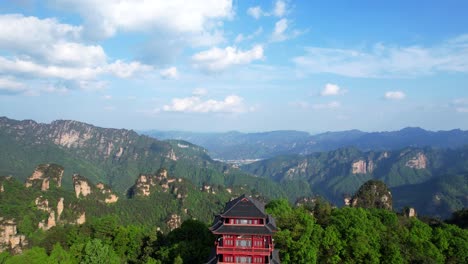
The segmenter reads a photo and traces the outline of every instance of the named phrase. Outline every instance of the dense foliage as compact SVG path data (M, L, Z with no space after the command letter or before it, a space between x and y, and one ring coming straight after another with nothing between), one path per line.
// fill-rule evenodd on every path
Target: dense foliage
M415 218L408 218L383 209L345 208L333 209L322 202L312 207L307 206L292 208L286 200L277 200L267 205L267 211L275 216L277 224L280 230L275 236L276 247L280 249L281 260L283 264L292 263L468 263L468 230L444 223L431 226Z
M275 246L279 249L282 263L426 263L468 263L468 230L453 225L442 223L435 225L429 225L416 218L408 218L383 209L345 208L332 208L329 204L322 200L304 206L292 207L287 200L274 200L267 205L267 211L275 217L279 230L275 235ZM105 216L88 222L80 226L70 225L60 226L43 233L34 240L32 248L17 256L11 256L6 253L0 254L0 263L29 263L33 264L56 263L204 263L207 259L215 239L208 229L207 224L196 220L186 220L181 227L166 234L160 232L150 225L122 225L116 216Z

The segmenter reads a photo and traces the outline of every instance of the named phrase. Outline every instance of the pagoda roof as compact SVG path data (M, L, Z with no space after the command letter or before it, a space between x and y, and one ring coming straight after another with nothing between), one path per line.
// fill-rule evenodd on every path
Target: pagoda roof
M224 211L221 215L221 217L228 218L232 217L233 218L239 218L243 217L250 218L266 218L267 216L264 211L264 204L250 197L248 197L245 194L227 203L226 204Z
M277 229L272 226L268 225L252 226L244 225L246 226L232 225L221 225L216 229L212 230L213 234L227 234L248 235L272 235L276 230Z

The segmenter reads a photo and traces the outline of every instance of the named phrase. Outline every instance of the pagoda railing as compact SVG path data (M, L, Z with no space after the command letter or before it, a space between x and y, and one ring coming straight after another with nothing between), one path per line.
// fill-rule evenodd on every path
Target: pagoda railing
M246 253L264 255L268 255L274 250L270 247L263 248L249 247L225 247L217 245L217 254L226 254L241 253Z

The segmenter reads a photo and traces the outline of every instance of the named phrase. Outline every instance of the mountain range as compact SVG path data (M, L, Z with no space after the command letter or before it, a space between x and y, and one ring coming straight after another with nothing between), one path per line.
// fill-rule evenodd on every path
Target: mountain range
M59 164L65 168L64 181L64 186L71 186L73 174L78 173L84 175L94 183L103 182L119 193L125 193L133 185L139 174L152 173L163 167L167 169L171 175L191 180L195 185L212 184L226 186L246 186L250 189L254 189L268 197L283 197L287 196L280 185L270 180L252 176L230 165L211 159L204 148L198 146L185 141L175 140L168 140L162 141L139 134L131 130L103 128L76 121L66 120L58 120L48 124L38 123L31 120L25 120L21 121L0 117L0 175L11 175L22 181L26 180L37 164L50 163ZM302 191L296 190L299 195Z
M240 167L245 171L261 177L266 177L285 184L289 181L304 181L303 188L310 188L312 193L321 195L338 205L343 205L344 199L356 191L365 182L371 179L377 179L386 183L392 189L395 208L399 210L406 206L414 206L421 214L442 217L448 217L453 211L468 207L468 147L453 149L420 148L408 147L399 150L383 151L369 151L365 152L355 148L348 147L326 152L315 153L307 155L285 155L248 164Z
M65 168L63 178L64 186L73 186L73 174L85 175L93 185L101 182L121 196L134 194L133 186L144 175L151 175L163 168L174 177L189 180L195 188L212 188L222 190L230 189L262 196L267 199L283 197L294 203L298 198L320 195L339 206L343 205L344 198L353 193L366 181L372 179L382 180L391 188L395 207L399 210L406 206L414 206L421 214L448 218L450 213L468 206L468 147L462 147L468 141L467 132L458 130L433 132L415 128L408 128L394 132L366 133L357 130L325 133L312 136L305 132L285 131L245 134L234 132L214 134L186 133L199 137L184 138L192 141L181 140L182 134L169 140L171 132L158 139L139 134L132 130L103 128L72 120L58 120L46 125L29 120L21 121L0 117L0 176L11 175L20 181L25 181L38 164L59 164ZM239 158L272 157L245 165L229 164L210 158L212 151L192 143L202 140L218 148L218 153L225 153L224 158Z
M355 147L363 151L378 150L395 150L410 146L415 147L456 148L468 144L468 132L457 129L448 131L430 131L415 127L408 127L398 131L384 132L365 132L357 130L352 130L336 132L329 132L312 135L306 132L289 130L254 133L229 132L223 133L200 133L176 131L160 131L156 130L142 131L140 133L159 139L174 139L185 140L203 147L207 149L211 157L218 159L226 160L264 159L280 155L293 154L305 155L317 152L334 150L345 147Z

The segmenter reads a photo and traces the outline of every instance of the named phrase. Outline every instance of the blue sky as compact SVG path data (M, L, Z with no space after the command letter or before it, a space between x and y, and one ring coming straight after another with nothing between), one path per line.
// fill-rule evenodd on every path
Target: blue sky
M114 0L102 1L80 0L9 0L0 2L0 114L15 119L32 119L43 123L58 119L72 119L107 127L139 129L202 131L262 131L291 129L315 132L357 129L368 131L396 130L409 126L419 126L431 130L468 129L468 5L467 1L286 1L172 0Z

